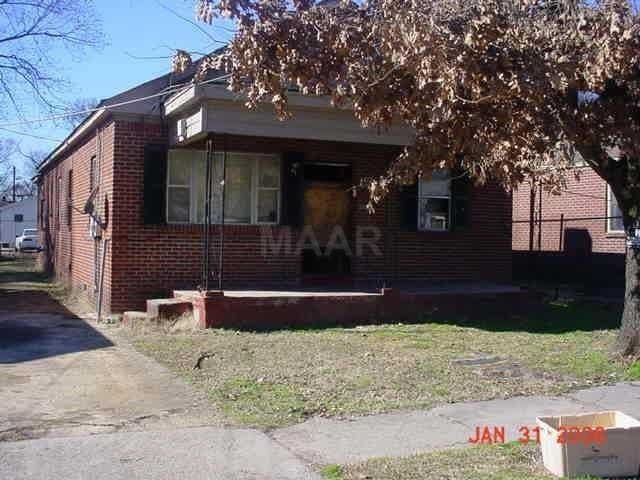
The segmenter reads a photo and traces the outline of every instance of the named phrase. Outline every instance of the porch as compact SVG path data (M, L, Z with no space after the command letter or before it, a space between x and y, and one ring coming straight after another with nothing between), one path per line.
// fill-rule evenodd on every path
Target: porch
M199 328L222 328L256 330L362 325L367 324L414 321L424 314L450 312L457 314L476 311L480 309L498 311L523 302L529 298L529 293L511 285L485 282L400 282L392 288L377 288L372 284L363 284L351 289L329 288L314 289L304 288L284 290L231 290L202 292L186 290L173 291L173 298L147 300L147 312L125 312L124 321L130 323L137 321L170 322L183 314L192 314L195 326Z

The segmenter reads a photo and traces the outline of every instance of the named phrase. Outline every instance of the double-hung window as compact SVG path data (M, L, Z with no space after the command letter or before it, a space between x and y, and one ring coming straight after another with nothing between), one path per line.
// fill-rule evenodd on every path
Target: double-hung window
M619 207L616 199L612 192L610 187L607 185L607 233L624 233L624 225L622 217L622 213Z
M280 159L279 155L228 152L226 156L226 172L224 185L225 197L225 223L238 224L275 224L279 222L280 200ZM168 159L167 198L167 223L203 223L206 188L206 153L202 151L186 150L171 150ZM220 222L222 181L222 153L215 153L212 164L213 171L212 194L212 222L216 223Z
M204 201L205 173L204 169L205 163L205 153L201 151L189 150L171 150L168 155L167 202L167 223L204 223Z
M451 177L449 170L438 170L433 172L431 179L427 180L423 179L419 179L418 192L418 230L425 231L446 231L450 230L451 224Z

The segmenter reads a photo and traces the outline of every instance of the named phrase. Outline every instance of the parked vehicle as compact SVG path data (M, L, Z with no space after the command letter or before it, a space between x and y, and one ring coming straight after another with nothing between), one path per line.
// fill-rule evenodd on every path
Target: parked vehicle
M15 246L15 250L21 252L31 250L40 250L40 247L38 239L38 233L37 229L24 229L21 236L16 237Z

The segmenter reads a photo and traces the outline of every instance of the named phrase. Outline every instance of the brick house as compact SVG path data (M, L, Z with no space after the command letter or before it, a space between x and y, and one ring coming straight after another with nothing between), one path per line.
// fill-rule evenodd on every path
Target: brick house
M590 167L579 163L574 168L579 169L579 176L568 175L568 184L562 194L556 195L541 191L538 185L531 189L531 184L525 182L513 194L513 253L514 278L523 280L531 278L566 282L577 282L596 287L609 286L619 288L624 286L624 267L626 247L625 233L617 203L608 186Z
M203 282L203 270L210 271L213 286L222 268L225 287L264 288L268 285L352 285L358 281L390 285L402 281L436 282L462 280L505 282L511 280L511 195L494 184L474 188L463 179L451 180L446 172L393 193L371 215L365 208L367 193L359 190L355 199L348 188L365 178L380 175L411 137L407 130L394 130L384 133L362 129L349 111L330 109L324 99L291 95L292 119L283 123L275 119L270 108L249 111L226 88L223 79L177 89L170 87L186 80L167 74L107 100L52 152L39 169L38 185L40 202L38 215L43 245L42 262L60 280L97 303L100 290L103 311L112 312L143 308L146 299L167 296L174 289L194 289ZM207 163L212 170L209 260L204 268L204 229ZM331 242L347 240L351 251L330 248ZM162 91L169 94L147 98ZM224 228L220 225L224 207Z

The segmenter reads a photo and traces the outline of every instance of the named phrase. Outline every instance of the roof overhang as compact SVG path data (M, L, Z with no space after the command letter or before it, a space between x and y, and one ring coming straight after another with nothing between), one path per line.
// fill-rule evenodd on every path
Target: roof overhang
M414 131L400 122L395 126L385 131L373 128L363 128L350 108L334 108L326 96L307 96L294 92L289 92L288 105L293 117L286 121L280 121L275 117L272 106L266 102L255 109L246 108L244 98L228 90L225 84L193 85L165 100L164 110L169 120L170 143L174 145L185 145L199 140L210 133L268 137L302 139L405 146L411 144L414 138Z
M40 171L46 166L64 154L82 137L97 125L101 121L107 116L107 108L103 108L94 112L75 129L61 144L46 157L38 167L38 171Z

